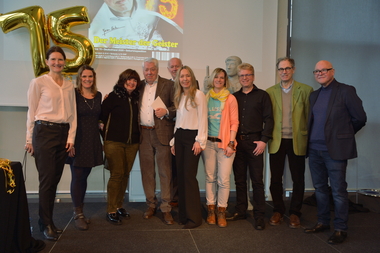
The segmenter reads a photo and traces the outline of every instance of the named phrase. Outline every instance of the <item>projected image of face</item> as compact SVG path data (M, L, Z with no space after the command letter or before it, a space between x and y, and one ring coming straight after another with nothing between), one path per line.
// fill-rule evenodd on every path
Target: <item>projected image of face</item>
M157 79L158 75L158 67L154 64L156 63L150 62L144 62L143 73L145 79L148 84L153 84L153 82Z
M93 7L97 14L92 18L88 32L88 37L94 45L97 59L120 60L136 61L153 56L164 58L170 55L174 57L179 57L182 52L183 30L183 13L184 11L183 0L93 0L89 1L89 12ZM134 50L132 53L123 49ZM114 50L108 50L105 48L111 48Z
M133 0L104 0L104 1L109 7L113 13L117 16L125 17L126 16L130 16L133 5Z

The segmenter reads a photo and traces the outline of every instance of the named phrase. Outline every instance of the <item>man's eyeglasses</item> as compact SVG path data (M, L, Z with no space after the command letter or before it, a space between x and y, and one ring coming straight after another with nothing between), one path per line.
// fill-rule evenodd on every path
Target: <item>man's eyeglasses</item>
M292 67L287 67L285 68L278 68L279 73L280 72L282 72L286 71L286 72L291 70L292 69L294 68Z
M334 68L327 68L329 69L314 70L313 73L315 75L321 74L325 74L329 71L333 69Z
M243 75L238 75L239 78L249 77L255 75L253 74L247 74Z

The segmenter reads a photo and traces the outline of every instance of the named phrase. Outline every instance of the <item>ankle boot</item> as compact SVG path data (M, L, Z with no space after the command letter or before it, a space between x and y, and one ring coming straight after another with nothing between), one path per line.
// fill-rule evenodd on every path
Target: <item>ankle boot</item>
M219 227L226 227L227 225L226 217L225 214L226 208L224 207L218 207L217 218L217 223Z
M92 223L91 222L90 218L87 218L84 214L83 212L83 214L84 218L86 223L88 224ZM84 204L82 202L81 207L83 211L83 208Z
M73 216L75 224L75 227L80 230L88 230L88 225L83 214L83 212L82 207L74 207L74 211Z
M216 220L215 209L216 205L207 205L208 209L207 223L210 225L212 225L216 224Z

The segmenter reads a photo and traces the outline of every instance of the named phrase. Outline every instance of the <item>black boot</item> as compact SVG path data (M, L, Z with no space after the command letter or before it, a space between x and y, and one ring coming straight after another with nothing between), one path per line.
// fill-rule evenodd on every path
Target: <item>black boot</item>
M46 226L39 221L40 231L43 232L44 237L48 240L52 240L54 241L58 240L58 235L53 229L51 225L48 225Z

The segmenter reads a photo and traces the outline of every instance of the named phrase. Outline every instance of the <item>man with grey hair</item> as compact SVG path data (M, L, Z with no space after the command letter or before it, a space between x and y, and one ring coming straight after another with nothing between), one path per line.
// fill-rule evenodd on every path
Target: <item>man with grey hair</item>
M312 87L294 80L293 75L295 71L295 62L293 58L284 57L277 60L276 66L281 81L267 90L272 102L274 122L273 137L268 143L270 158L271 183L270 190L273 201L273 214L269 222L272 225L280 225L285 213L285 205L283 199L283 176L286 156L288 158L289 168L293 185L292 193L289 211L289 228L297 228L301 227L300 220L305 184L304 176L305 168L305 158L307 146L307 124L309 108L309 95L313 91Z
M239 81L238 74L237 66L241 64L243 62L242 61L239 57L235 56L230 56L225 60L226 66L226 70L229 80L230 85L229 90L231 93L232 94L235 92L239 91L241 87L241 85Z
M172 78L170 79L173 81L175 80L178 69L180 69L183 65L181 59L174 57L175 58L171 58L168 62L168 64L167 68Z
M178 192L177 173L175 156L173 154L172 156L172 174L171 195L171 200L170 204L173 208L178 206ZM174 82L177 72L183 65L181 59L174 57L168 61L168 63L167 68L172 78L170 80Z
M159 67L157 59L153 58L146 58L143 63L143 74L145 79L142 80L138 88L140 93L139 106L139 118L141 129L141 139L139 153L142 181L148 207L146 211L143 215L143 219L150 219L156 212L158 201L155 192L156 188L155 169L155 161L157 161L158 173L160 178L161 200L160 208L163 214L163 218L166 224L170 225L174 223L171 213L171 205L170 207L171 195L172 161L169 142L173 136L174 123L173 119L176 114L173 100L174 94L173 82L158 75ZM159 96L166 108L153 108L152 104Z

